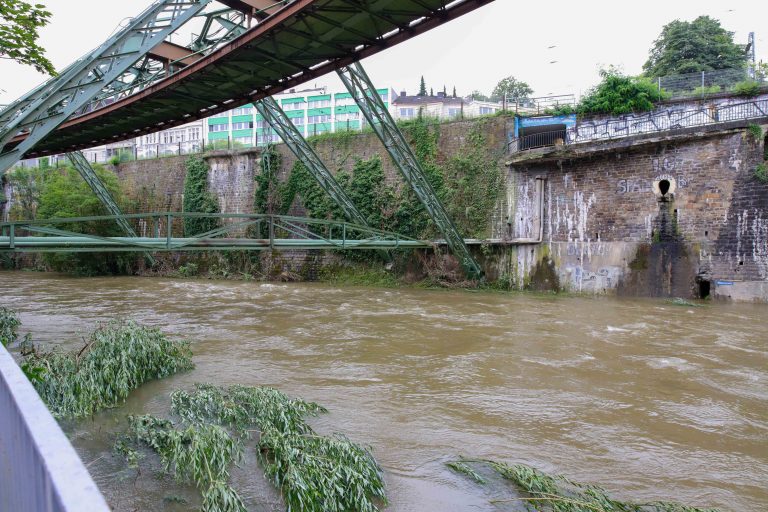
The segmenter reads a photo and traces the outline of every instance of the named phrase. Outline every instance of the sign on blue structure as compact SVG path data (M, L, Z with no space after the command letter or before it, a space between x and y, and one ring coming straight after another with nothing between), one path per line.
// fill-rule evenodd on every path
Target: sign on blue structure
M550 116L524 117L515 117L515 137L518 137L520 128L553 125L565 125L567 128L576 126L576 117L575 113L570 115Z

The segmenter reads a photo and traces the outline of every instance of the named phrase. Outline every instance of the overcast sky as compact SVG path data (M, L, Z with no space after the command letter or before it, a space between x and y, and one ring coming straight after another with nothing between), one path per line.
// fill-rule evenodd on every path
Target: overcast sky
M733 31L737 42L746 43L748 32L755 31L758 60L768 61L768 0L648 0L638 3L598 0L564 1L554 0L544 3L533 1L497 0L487 6L409 41L365 60L366 68L376 84L415 94L421 75L436 92L446 86L450 93L454 85L459 95L465 95L476 89L488 94L501 77L512 75L529 83L538 95L582 93L597 82L599 68L608 64L619 65L629 74L639 73L651 46L664 24L675 19L691 20L703 13L719 19L727 30ZM150 4L150 0L39 0L53 12L52 22L41 33L41 42L55 66L60 69L104 41L125 18L136 15ZM0 59L0 104L8 103L45 79L31 68ZM342 87L334 75L315 80L311 83L338 89Z

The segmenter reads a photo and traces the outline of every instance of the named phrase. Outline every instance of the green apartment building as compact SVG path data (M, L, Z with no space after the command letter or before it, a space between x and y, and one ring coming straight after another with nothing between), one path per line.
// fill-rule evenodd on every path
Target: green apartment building
M346 130L362 130L364 119L357 104L348 92L327 93L325 88L300 91L293 90L273 96L299 131L306 137L331 132ZM279 138L252 105L247 105L206 119L206 142L214 147L246 147L259 146L279 142ZM394 98L394 91L386 89L376 89L389 110Z

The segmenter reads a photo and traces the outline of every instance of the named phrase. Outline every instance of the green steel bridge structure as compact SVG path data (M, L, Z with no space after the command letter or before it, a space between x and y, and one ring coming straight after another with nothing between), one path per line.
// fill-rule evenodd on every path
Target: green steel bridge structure
M136 214L22 221L0 224L0 253L21 252L152 252L259 250L354 250L366 249L387 250L411 248L431 248L435 245L431 242L406 238L394 233L374 229L364 225L337 221L287 216L256 214L223 214L156 212ZM97 224L116 222L139 226L141 235L108 237L88 234L87 229ZM183 224L186 219L211 219L220 225L208 231L178 237L173 234L185 231Z
M79 150L173 127L251 103L343 211L350 227L365 228L365 219L312 148L270 96L324 74L335 71L436 226L449 250L456 256L469 278L482 278L482 270L430 184L418 159L395 123L359 61L481 7L494 0L156 0L145 11L130 20L107 41L0 111L0 174L22 159L64 153L96 194L125 236L96 242L96 237L64 229L55 221L4 224L0 250L143 250L148 253L160 250L191 250L209 243L222 248L264 248L263 240L244 238L237 243L203 233L184 239L140 236L103 185ZM288 230L289 238L270 237L268 247L289 247L296 239L310 248L350 248L351 240L329 237L319 241ZM356 248L387 250L418 242L368 228L370 237ZM172 43L170 37L181 32L194 35L188 45ZM287 222L287 218L271 217L271 224ZM233 223L257 222L255 217ZM316 226L309 218L302 223ZM157 214L140 214L153 219Z

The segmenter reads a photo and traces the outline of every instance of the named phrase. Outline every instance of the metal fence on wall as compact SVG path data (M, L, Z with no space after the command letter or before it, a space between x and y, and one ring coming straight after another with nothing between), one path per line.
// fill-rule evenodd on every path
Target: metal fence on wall
M637 114L608 118L597 118L578 121L575 127L568 128L565 132L561 130L518 137L511 140L508 149L511 153L539 147L556 145L565 134L563 144L573 144L620 138L636 135L649 134L737 121L744 121L752 119L768 118L768 98L764 97L752 100L728 101L692 108L669 108L657 110L643 114Z
M27 378L5 348L0 345L0 511L49 512L106 512L110 510L87 470L56 421L41 400Z

